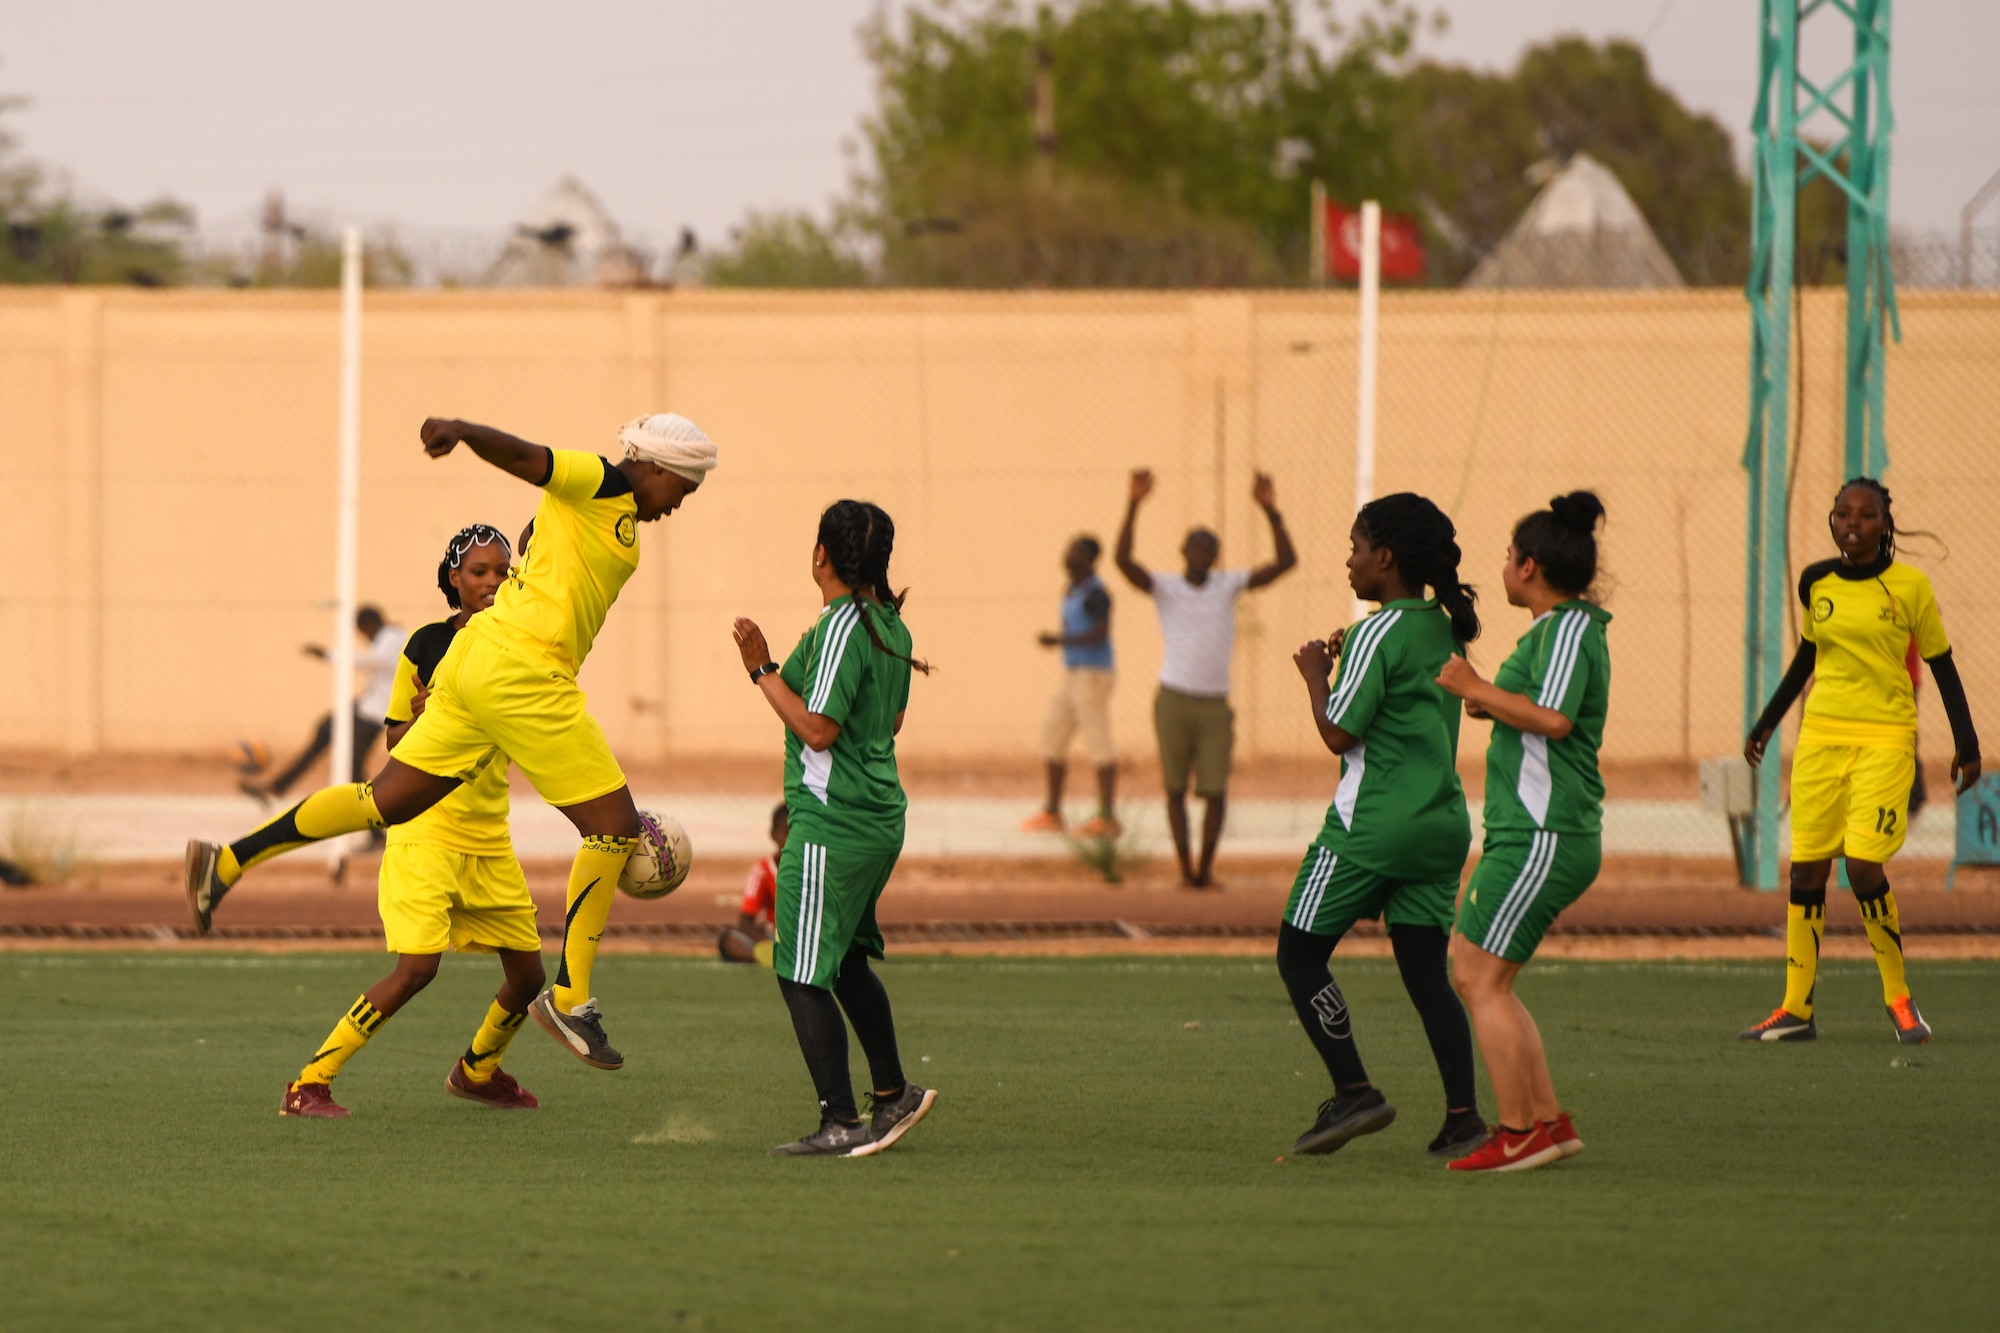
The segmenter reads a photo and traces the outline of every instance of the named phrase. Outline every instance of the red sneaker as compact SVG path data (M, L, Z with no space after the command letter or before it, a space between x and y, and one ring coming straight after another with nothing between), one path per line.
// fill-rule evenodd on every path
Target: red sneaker
M1559 1112L1557 1117L1543 1124L1550 1138L1565 1158L1581 1153L1585 1146L1577 1133L1567 1112Z
M467 1073L462 1059L456 1062L446 1081L446 1087L453 1095L496 1109L538 1109L539 1101L503 1070L496 1069L490 1079L483 1083L472 1080Z
M1547 1126L1538 1124L1528 1131L1517 1131L1498 1126L1482 1146L1465 1156L1447 1164L1447 1170L1469 1172L1509 1172L1536 1168L1558 1159L1563 1151L1551 1140Z
M347 1118L350 1112L333 1101L329 1085L318 1083L293 1083L288 1086L280 1108L280 1117L331 1118Z

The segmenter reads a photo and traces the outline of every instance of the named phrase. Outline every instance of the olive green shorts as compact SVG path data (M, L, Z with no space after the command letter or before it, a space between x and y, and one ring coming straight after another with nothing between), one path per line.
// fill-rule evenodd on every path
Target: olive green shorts
M1185 792L1192 769L1195 793L1207 797L1225 793L1230 772L1234 713L1226 698L1188 695L1161 685L1155 697L1154 716L1164 788L1172 792Z

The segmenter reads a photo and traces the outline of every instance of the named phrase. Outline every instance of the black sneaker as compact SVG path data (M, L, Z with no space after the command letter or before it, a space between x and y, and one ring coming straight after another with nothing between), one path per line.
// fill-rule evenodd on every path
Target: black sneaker
M216 873L217 860L222 849L219 844L191 839L187 844L184 867L185 898L195 932L199 937L210 934L213 909L227 891L227 886L220 881Z
M1815 1018L1801 1018L1780 1007L1764 1020L1740 1032L1738 1039L1742 1041L1807 1041L1816 1039L1817 1033Z
M1334 1096L1322 1104L1316 1122L1294 1145L1294 1153L1316 1155L1334 1152L1351 1139L1387 1129L1396 1119L1396 1111L1379 1090L1370 1087L1360 1092Z
M1426 1150L1432 1156L1454 1160L1479 1147L1489 1135L1489 1128L1479 1115L1474 1111L1455 1115L1448 1114L1438 1135L1431 1141Z
M591 998L571 1013L565 1013L555 1004L552 990L544 992L531 1003L529 1011L541 1027L581 1061L595 1068L614 1071L623 1067L622 1055L610 1045L603 1028L595 998Z
M794 1142L773 1147L770 1151L773 1155L788 1156L825 1155L846 1157L871 1155L881 1149L865 1125L858 1123L849 1125L837 1120L828 1120L813 1134Z
M870 1133L877 1145L874 1151L884 1151L895 1144L901 1136L927 1115L937 1100L938 1092L907 1082L902 1093L893 1098L878 1098L871 1091L868 1095L871 1104Z

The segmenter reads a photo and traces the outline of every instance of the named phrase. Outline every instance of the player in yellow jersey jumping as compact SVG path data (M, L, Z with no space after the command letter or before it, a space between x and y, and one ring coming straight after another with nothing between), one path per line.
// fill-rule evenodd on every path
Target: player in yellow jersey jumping
M504 1054L544 981L535 908L508 835L508 757L497 753L476 776L415 819L390 829L380 874L379 903L388 949L398 955L396 969L361 995L285 1093L280 1115L340 1119L348 1112L331 1098L331 1081L382 1025L434 979L444 949L498 954L505 975L478 1033L445 1080L452 1094L498 1109L535 1109L539 1102L499 1067ZM502 533L477 523L455 534L439 566L439 586L455 614L412 633L398 657L384 723L392 752L426 708L430 681L457 634L490 605L509 570L512 555Z
M428 705L372 782L328 786L228 846L190 841L185 868L187 902L197 930L206 934L216 905L252 865L326 837L407 823L471 779L499 752L513 759L544 799L564 812L584 838L568 878L562 956L555 983L529 1006L538 1023L577 1057L597 1068L618 1069L623 1061L605 1035L588 981L617 880L641 833L638 813L621 770L575 679L611 606L639 560L637 525L673 513L717 464L717 448L692 422L675 414L654 414L628 423L619 433L623 462L534 444L496 429L453 419L428 418L419 432L427 454L440 459L463 442L485 461L544 490L534 518L533 548L503 584L492 606L455 638L432 680Z
M1789 670L1746 741L1745 756L1758 765L1786 710L1811 678L1791 774L1792 859L1786 933L1786 985L1783 1003L1770 1016L1739 1034L1744 1041L1794 1041L1815 1039L1814 990L1832 858L1842 856L1882 981L1885 1003L1899 1043L1922 1044L1932 1035L1907 985L1899 912L1884 865L1904 844L1914 772L1917 710L1905 659L1912 638L1931 669L1956 747L1950 772L1961 794L1977 782L1981 768L1978 738L1930 583L1922 572L1896 560L1896 530L1888 490L1876 479L1862 477L1847 481L1836 497L1828 524L1841 556L1808 566L1798 583L1804 621L1801 643Z

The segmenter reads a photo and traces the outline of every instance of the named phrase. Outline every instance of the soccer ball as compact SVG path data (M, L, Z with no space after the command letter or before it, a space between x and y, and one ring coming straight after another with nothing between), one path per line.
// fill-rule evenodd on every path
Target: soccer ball
M678 819L671 815L639 811L642 830L638 847L631 853L617 885L623 891L640 899L657 899L672 893L685 881L691 865L692 851L688 834Z

